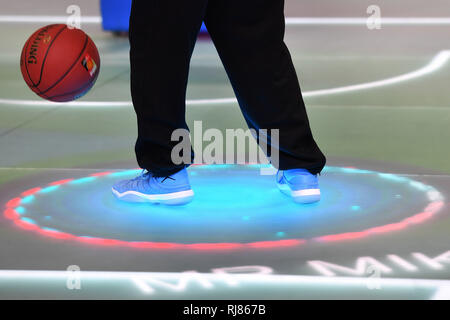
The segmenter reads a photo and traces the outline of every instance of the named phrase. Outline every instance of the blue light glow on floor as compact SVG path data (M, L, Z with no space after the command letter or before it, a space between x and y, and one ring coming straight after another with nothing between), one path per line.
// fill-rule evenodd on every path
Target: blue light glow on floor
M430 187L403 177L395 178L374 172L352 168L327 167L320 179L323 200L317 204L302 205L294 203L277 189L274 176L260 176L259 166L194 166L190 168L192 185L195 192L195 200L186 206L176 207L146 204L130 204L115 199L111 192L111 185L119 179L131 178L140 173L138 169L96 177L80 178L55 189L41 191L35 195L24 198L21 203L21 214L43 228L65 232L76 235L131 241L145 241L191 243L270 241L288 238L312 238L327 234L344 233L395 222L420 211L428 202L425 191Z

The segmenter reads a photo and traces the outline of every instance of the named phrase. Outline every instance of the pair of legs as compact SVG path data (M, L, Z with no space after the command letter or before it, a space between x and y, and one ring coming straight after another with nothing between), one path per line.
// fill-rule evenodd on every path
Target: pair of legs
M283 40L285 31L284 0L133 0L130 24L131 93L138 122L138 137L135 149L139 165L157 177L169 176L183 169L188 164L176 165L171 160L172 149L178 142L171 142L172 131L182 128L187 129L185 118L185 102L190 60L201 25L204 21L225 68L248 126L254 129L279 130L279 170L303 168L314 174L320 173L327 161L313 139L297 76L288 50Z

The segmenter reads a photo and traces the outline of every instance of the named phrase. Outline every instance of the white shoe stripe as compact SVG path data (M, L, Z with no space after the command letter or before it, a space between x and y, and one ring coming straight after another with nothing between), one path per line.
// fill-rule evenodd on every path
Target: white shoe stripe
M290 189L290 187L285 183L283 184L277 183L279 189L283 192L287 192L293 197L311 196L314 195L320 195L320 189L309 189L297 190L295 191Z
M112 189L113 193L114 193L120 198L130 194L146 199L153 201L162 200L170 200L184 198L189 197L194 195L194 194L193 190L189 190L172 193L164 194L144 194L139 192L133 191L127 191L123 193L118 192L114 189Z
M291 192L293 197L309 196L316 195L320 195L320 189L306 189L302 190L295 190L297 191L292 190Z

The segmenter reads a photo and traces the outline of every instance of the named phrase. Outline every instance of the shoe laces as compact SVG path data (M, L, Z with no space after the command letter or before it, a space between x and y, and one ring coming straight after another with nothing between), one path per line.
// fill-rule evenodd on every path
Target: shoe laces
M172 180L176 180L170 176L162 177L156 177L149 171L145 169L143 169L140 175L131 180L134 181L135 181L147 179L162 179L160 178L164 179L160 181L161 183L168 179Z
M168 179L175 181L175 179L174 178L170 176L168 176L164 177L164 179L160 182L163 182Z
M152 176L150 172L144 169L144 170L141 171L141 174L131 180L132 181L136 181L144 179L147 179Z

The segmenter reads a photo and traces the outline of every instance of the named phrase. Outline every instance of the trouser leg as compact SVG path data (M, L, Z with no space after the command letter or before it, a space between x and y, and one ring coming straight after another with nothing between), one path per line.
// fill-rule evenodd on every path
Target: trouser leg
M284 42L285 21L284 12L284 0L210 0L206 11L205 22L227 72L245 118L250 128L257 129L279 129L279 169L284 170L296 168L308 169L313 174L320 173L325 165L326 159L313 138L298 80L290 54Z
M185 102L190 60L202 22L208 0L133 0L130 22L130 33L131 91L133 103L137 115L138 131L138 136L135 148L137 160L140 166L159 176L166 176L185 168L186 164L176 165L171 160L171 151L178 142L171 142L172 132L177 129L188 129L185 119Z

